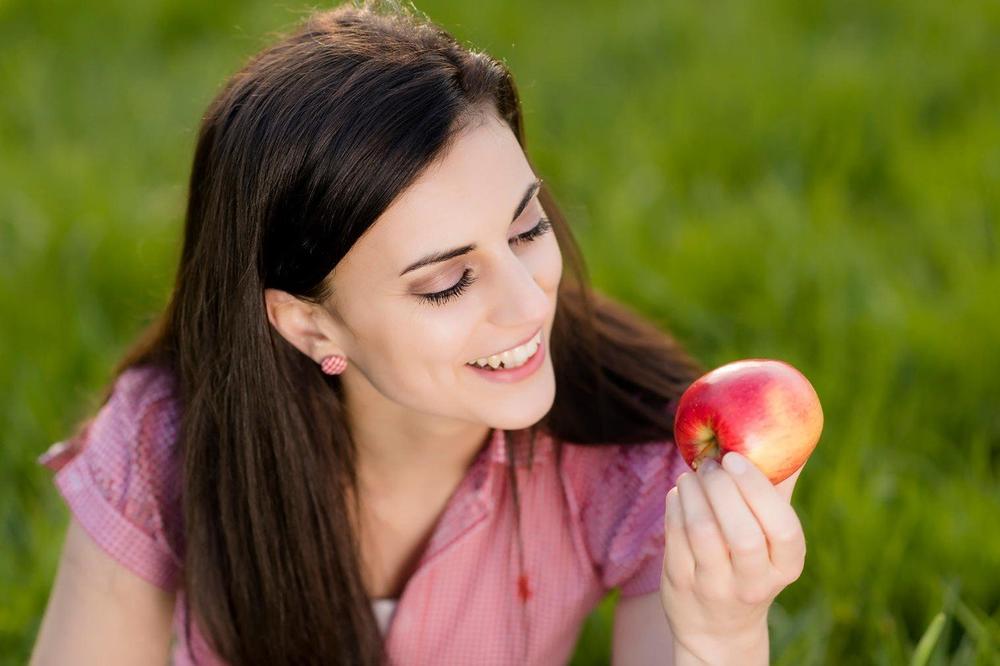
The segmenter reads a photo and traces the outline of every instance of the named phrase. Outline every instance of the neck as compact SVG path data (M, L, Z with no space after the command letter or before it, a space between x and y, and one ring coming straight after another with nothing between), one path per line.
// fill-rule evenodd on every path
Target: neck
M420 497L444 488L451 488L463 477L477 455L487 443L491 432L491 428L480 426L466 433L447 439L432 439L413 436L405 432L383 430L379 437L370 432L352 432L358 451L358 475L362 488L378 497L393 498Z
M483 423L436 416L420 412L390 399L379 391L361 373L352 373L350 368L343 374L345 417L357 448L359 480L366 491L378 497L405 499L434 491L462 477L487 441L492 429Z

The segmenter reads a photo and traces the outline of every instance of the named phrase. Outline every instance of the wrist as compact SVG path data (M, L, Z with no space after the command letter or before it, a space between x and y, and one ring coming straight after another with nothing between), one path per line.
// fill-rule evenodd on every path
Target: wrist
M727 666L731 664L756 664L765 665L769 664L769 637L766 620L762 626L742 634L726 636L705 636L691 639L674 636L674 666Z

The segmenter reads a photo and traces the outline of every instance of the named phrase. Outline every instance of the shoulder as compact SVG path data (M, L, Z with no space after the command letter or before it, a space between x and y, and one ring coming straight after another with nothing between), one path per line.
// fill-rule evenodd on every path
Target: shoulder
M162 501L172 498L178 489L177 474L179 462L177 442L180 411L175 395L173 376L163 368L150 366L136 366L126 370L116 379L111 395L87 428L91 431L80 444L93 469L104 474L103 484L108 492L121 497L127 488L146 493Z
M176 398L176 382L172 371L156 366L133 366L123 371L114 381L106 401L97 408L96 412L80 422L73 434L53 444L37 458L37 463L57 472L86 448L91 455L107 448L129 450L129 441L137 446L141 440L159 450L173 445L180 416L179 404Z
M629 522L641 518L647 523L665 508L665 496L681 474L689 469L671 438L642 443L595 445L564 444L561 465L561 472L577 520L584 532L599 542L610 537L610 532L629 528Z
M125 369L118 377L115 382L116 391L120 390L132 396L150 398L160 398L173 394L175 383L174 373L170 369L157 365L137 365Z
M658 563L662 560L666 495L681 474L689 469L671 438L635 444L583 445L566 444L563 453L562 469L575 522L587 551L605 589L620 588L623 595L630 596L655 590L659 579Z
M180 420L180 406L176 396L174 376L167 369L154 366L136 366L126 370L117 378L112 395L104 408L116 416L121 428L107 432L106 440L121 448L135 460L148 466L150 481L162 477L157 472L171 472L177 453L177 438Z
M107 400L77 433L64 442L58 442L41 456L38 462L56 472L54 480L69 508L89 534L115 558L154 584L170 589L175 581L183 548L180 503L180 457L177 442L179 409L175 395L173 378L161 368L138 366L124 370L115 380Z
M561 442L561 472L580 494L589 495L598 484L613 482L614 478L631 477L647 483L651 477L665 474L674 478L689 469L670 435L648 441L634 442L577 443L571 441ZM676 411L677 399L670 399L665 406L666 413L672 416Z
M643 443L625 444L582 445L569 443L563 443L561 468L567 482L581 501L588 503L595 493L610 489L617 489L616 495L636 485L647 485L656 480L671 481L688 469L672 439L663 439Z
M115 381L112 394L108 402L115 401L119 411L124 415L134 418L147 418L151 416L161 417L167 414L175 415L177 410L174 374L166 368L146 365L130 367L121 373Z
M130 368L120 375L116 383L115 392L120 393L127 416L136 420L136 441L151 448L151 453L164 456L175 453L177 433L180 420L180 405L177 397L175 377L169 370L154 366L141 366Z

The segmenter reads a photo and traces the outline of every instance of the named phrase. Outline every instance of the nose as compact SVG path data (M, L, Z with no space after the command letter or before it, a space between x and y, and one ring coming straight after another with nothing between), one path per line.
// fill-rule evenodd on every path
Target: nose
M530 266L518 260L503 262L504 268L497 272L495 294L497 300L494 310L493 322L499 327L523 330L540 327L549 315L552 305L549 297L536 279Z

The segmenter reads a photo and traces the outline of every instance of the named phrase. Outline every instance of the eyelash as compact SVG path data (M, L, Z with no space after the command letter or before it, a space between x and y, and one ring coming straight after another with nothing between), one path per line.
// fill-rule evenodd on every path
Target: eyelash
M446 290L430 294L421 294L421 298L436 305L440 305L461 295L467 287L474 282L474 278L470 277L472 270L467 268L458 282L452 287ZM543 216L537 225L530 230L514 237L510 242L516 245L534 241L552 228L550 220Z

